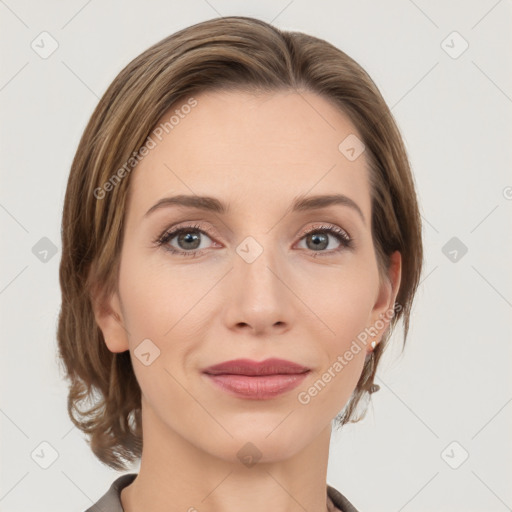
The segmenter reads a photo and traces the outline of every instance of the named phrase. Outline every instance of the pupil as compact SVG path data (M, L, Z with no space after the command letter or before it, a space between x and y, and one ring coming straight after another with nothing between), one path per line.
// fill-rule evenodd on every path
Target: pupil
M191 243L194 245L191 247L185 247L188 249L194 249L198 247L199 245L199 238L198 234L190 234L190 232L185 233L179 236L179 242L184 242L187 244ZM195 241L195 246L194 244Z
M326 247L328 243L327 236L324 234L315 234L311 235L312 239L314 242L314 248L319 248L320 245L322 249Z

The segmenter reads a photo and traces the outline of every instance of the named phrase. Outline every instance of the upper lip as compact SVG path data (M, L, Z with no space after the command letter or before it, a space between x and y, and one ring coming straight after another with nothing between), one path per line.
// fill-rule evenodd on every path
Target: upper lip
M202 372L213 375L226 374L231 374L253 376L273 375L278 374L298 374L308 372L309 368L303 366L286 360L275 358L271 358L260 362L247 359L237 359L224 362L208 367Z

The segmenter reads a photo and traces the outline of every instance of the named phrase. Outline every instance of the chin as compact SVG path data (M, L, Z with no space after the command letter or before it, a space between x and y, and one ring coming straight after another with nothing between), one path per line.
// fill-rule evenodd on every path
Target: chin
M228 429L234 437L228 441L229 448L225 446L219 456L231 462L240 462L244 463L243 459L254 460L259 463L271 463L291 458L311 443L313 435L308 436L302 428L297 425L288 424L288 420L282 421L287 415L282 413L277 421L267 422L262 422L258 429L254 424L245 425L246 428Z
M210 447L205 447L212 455L231 464L238 463L245 465L248 469L252 467L256 464L269 464L289 459L299 452L302 446L299 442L295 443L289 439L288 445L282 446L283 437L277 437L273 440L269 440L266 433L259 436L255 435L244 439L237 437L228 443L229 446L221 446L217 445Z

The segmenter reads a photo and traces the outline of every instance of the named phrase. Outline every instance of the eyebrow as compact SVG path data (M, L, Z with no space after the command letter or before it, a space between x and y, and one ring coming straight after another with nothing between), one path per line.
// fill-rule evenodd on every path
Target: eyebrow
M160 209L173 206L181 206L209 211L220 214L226 214L229 210L229 205L226 205L217 199L209 196L185 195L179 195L175 196L162 198L145 213L144 217L148 216L153 212ZM366 223L365 217L360 207L349 197L342 194L327 194L329 195L302 196L296 197L293 202L291 208L291 212L298 212L326 208L333 205L341 205L346 206L356 211L363 221L363 223Z

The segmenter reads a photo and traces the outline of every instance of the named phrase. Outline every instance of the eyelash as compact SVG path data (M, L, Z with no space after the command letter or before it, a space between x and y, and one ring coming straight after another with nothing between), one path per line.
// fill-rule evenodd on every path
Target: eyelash
M180 256L193 258L202 254L206 249L202 249L189 251L183 251L167 245L168 242L182 233L196 231L211 238L213 236L208 228L203 228L199 225L187 225L174 229L170 231L166 231L155 240L153 242L156 246L161 247L165 250L173 254ZM302 233L300 240L309 235L315 233L321 233L326 232L330 234L340 242L340 247L329 251L309 251L313 257L331 255L345 249L353 249L353 239L348 235L346 231L334 225L327 224L311 228Z

